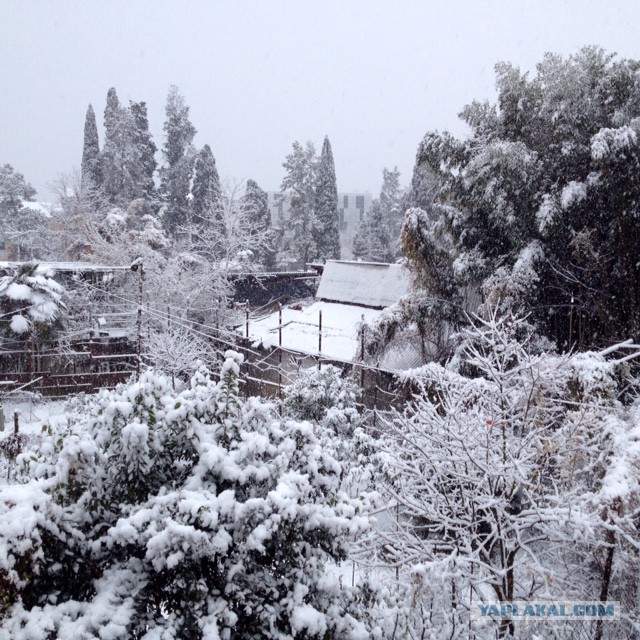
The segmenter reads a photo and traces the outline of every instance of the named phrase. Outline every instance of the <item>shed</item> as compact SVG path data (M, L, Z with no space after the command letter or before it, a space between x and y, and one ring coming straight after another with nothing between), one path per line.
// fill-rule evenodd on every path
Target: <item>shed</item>
M382 309L396 303L403 296L409 292L410 284L410 275L408 271L403 265L382 263L345 261L327 261L322 276L316 296L318 300L363 306L378 309Z

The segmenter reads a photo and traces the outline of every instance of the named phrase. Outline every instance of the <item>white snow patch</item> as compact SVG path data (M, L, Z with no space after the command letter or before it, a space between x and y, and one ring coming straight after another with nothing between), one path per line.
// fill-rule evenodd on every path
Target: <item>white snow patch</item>
M564 188L561 195L561 206L564 211L571 206L585 200L587 196L587 192L586 185L583 183L575 181L570 181Z
M284 348L307 354L317 355L319 344L319 312L322 311L322 355L334 359L351 361L357 353L359 346L357 331L363 317L366 322L372 323L383 311L350 305L325 302L316 302L308 306L294 308L290 307L282 309L282 344ZM277 346L279 340L278 327L279 313L275 312L266 317L249 321L249 335L253 342L268 347Z
M19 334L27 333L30 329L30 325L29 320L20 314L15 314L12 318L10 326L13 332Z

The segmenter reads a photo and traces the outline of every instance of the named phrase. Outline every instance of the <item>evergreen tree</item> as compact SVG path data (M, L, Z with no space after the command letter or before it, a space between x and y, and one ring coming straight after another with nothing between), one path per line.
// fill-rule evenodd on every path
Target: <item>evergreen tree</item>
M293 150L287 157L283 165L286 171L281 188L283 196L288 200L290 207L290 217L288 224L292 235L286 245L286 252L296 261L304 265L317 256L317 249L314 237L315 186L316 182L317 162L314 146L308 141L305 148L297 141L293 143Z
M29 257L33 258L33 244L45 226L45 219L41 213L24 206L24 201L33 201L36 191L25 179L21 173L15 171L9 163L0 167L0 240L12 255L12 259L19 260Z
M27 182L22 174L14 170L13 165L7 164L0 167L0 216L5 217L9 217L18 213L23 207L23 201L33 201L37 191Z
M160 171L161 181L161 191L166 203L166 208L164 222L168 232L175 238L188 223L189 219L189 197L195 154L192 144L196 131L189 119L189 108L175 85L169 90L165 112L166 118L164 125L165 141L163 146L164 164Z
M416 164L435 175L441 185L438 213L451 241L451 256L458 290L481 289L486 300L517 310L530 311L542 330L562 348L585 347L640 334L640 261L640 230L634 221L640 209L640 83L638 79L639 61L619 60L592 46L567 59L547 53L533 78L504 62L496 66L498 105L474 102L463 109L461 116L473 132L468 140L457 140L448 134L428 133L420 146Z
M193 223L197 225L214 225L220 234L225 234L223 196L215 160L209 145L205 145L195 156L191 207Z
M315 201L314 238L316 245L317 256L322 259L340 259L340 249L338 201L335 169L331 146L327 135L325 137L321 154L318 162Z
M362 221L359 228L354 237L352 249L353 257L357 260L367 260L370 252L370 225L367 215Z
M384 217L384 211L382 207L380 199L373 199L369 220L369 225L370 229L369 234L368 259L375 262L390 262L393 256L392 243L389 232L389 228Z
M371 210L362 223L354 239L353 248L354 257L365 261L382 262L392 262L401 255L399 247L400 232L403 212L404 194L399 185L399 173L396 166L393 171L383 168L383 181L380 196L372 201Z
M400 248L400 230L402 225L403 203L403 191L400 186L399 181L400 174L396 167L391 171L385 168L383 170L383 181L379 198L380 220L374 224L379 230L377 234L382 246L383 260L391 262L401 255Z
M257 251L259 261L263 264L264 268L269 269L275 267L275 250L273 245L275 240L271 227L271 215L268 204L268 195L266 191L262 190L254 180L248 179L245 193L240 203L242 214L248 224L249 232L253 237L262 234L264 243Z
M97 188L101 186L100 153L98 133L95 114L92 105L89 105L87 110L84 129L83 151L81 167L81 180L83 186Z
M134 144L134 124L130 111L120 105L115 88L109 88L104 116L105 141L101 159L102 188L109 202L124 209L128 207L131 201L141 196L143 191L137 180L139 173L139 163L137 150Z
M157 166L155 155L157 148L152 138L149 127L146 102L130 102L129 108L133 122L132 141L136 151L137 171L138 175L136 181L143 195L147 200L152 202L157 199L154 177Z
M432 170L424 163L416 161L414 168L410 187L406 194L402 208L404 213L411 208L420 208L427 212L431 212L436 197L439 191L439 186L437 178Z

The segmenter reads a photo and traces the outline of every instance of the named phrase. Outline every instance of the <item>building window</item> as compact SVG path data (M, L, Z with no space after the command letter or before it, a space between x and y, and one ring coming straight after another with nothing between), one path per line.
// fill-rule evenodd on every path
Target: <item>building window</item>
M364 196L362 195L357 195L356 198L356 208L360 210L360 211L364 211Z
M344 195L343 198L343 207L346 209L350 208L349 207L349 199L348 195Z

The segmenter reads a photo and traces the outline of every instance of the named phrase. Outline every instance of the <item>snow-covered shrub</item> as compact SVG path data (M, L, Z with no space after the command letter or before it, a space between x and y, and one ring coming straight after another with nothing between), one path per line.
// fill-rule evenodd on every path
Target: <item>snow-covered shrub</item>
M315 367L310 368L301 373L293 383L285 388L284 408L287 414L296 419L314 421L338 434L348 435L352 432L354 427L359 425L359 416L356 405L360 392L359 388L351 378L343 376L340 369L332 365L328 365L319 369Z
M339 492L340 465L318 442L309 423L278 419L273 406L255 398L242 402L238 395L239 354L227 352L218 384L204 367L195 373L188 388L176 394L168 378L148 370L138 381L102 394L68 419L65 429L50 427L38 449L21 456L32 477L25 485L5 487L0 494L1 639L74 638L279 638L367 638L371 636L360 616L366 592L344 586L324 566L344 560L351 539L369 527L361 505Z
M563 356L528 349L529 345L517 338L530 330L525 320L495 313L486 320L477 319L465 335L456 360L448 368L432 363L407 374L417 394L407 411L388 421L388 437L381 442L382 478L395 520L365 547L378 550L379 559L399 570L396 598L412 604L397 609L398 637L468 637L471 629L477 639L513 634L516 630L507 619L481 623L468 620L472 601L555 600L620 600L629 621L637 615L637 550L640 546L637 517L640 509L640 405L625 406L617 399L620 392L616 361L606 358L616 351Z
M313 367L303 371L293 383L285 388L283 407L284 414L296 420L309 420L314 427L316 435L323 448L339 461L343 468L341 486L351 497L367 495L367 500L374 500L374 495L368 492L372 489L374 474L371 455L374 450L374 438L366 431L363 418L356 407L360 396L360 389L351 377L345 376L339 368L329 364L320 369Z
M170 375L175 390L177 381L188 379L201 361L214 361L216 353L212 346L203 340L183 321L182 323L174 322L171 326L159 328L151 332L145 346L145 352L153 368Z

